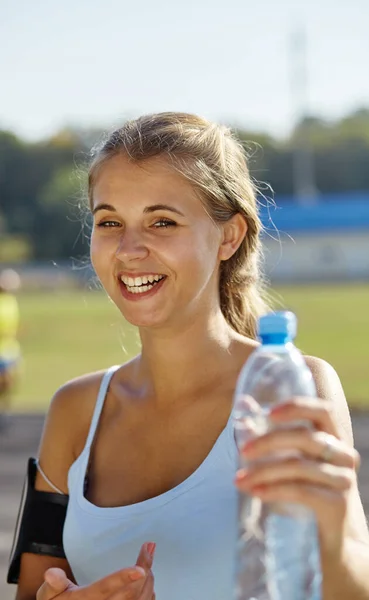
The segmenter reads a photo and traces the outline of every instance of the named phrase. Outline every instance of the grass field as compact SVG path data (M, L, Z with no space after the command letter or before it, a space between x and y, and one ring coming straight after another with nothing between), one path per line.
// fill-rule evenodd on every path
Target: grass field
M136 331L125 323L118 312L102 292L65 291L42 294L25 293L19 296L21 315L21 329L20 336L24 358L22 378L13 405L15 410L45 410L54 392L63 382L80 374L123 362L139 351L139 341ZM349 403L353 406L369 404L369 285L316 286L284 287L273 290L279 307L292 309L299 317L299 330L297 344L305 353L320 356L332 364L340 375Z

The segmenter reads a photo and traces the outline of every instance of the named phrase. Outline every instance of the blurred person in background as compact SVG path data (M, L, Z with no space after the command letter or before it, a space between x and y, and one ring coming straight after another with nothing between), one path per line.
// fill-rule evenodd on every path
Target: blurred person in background
M101 283L126 320L139 328L143 351L130 362L71 380L56 392L47 415L37 461L31 457L7 579L18 584L16 600L128 600L196 600L225 600L232 597L236 535L237 489L269 501L298 502L314 510L319 531L325 600L369 600L369 534L355 476L358 463L346 399L336 371L322 359L307 357L320 398L294 398L270 416L280 424L309 420L314 426L311 430L267 433L254 445L253 459L259 462L252 475L236 474L238 455L231 416L235 385L241 368L257 345L256 326L258 317L269 310L260 273L261 229L255 187L251 179L242 147L229 130L191 114L164 113L131 120L109 137L95 154L89 172L89 202L94 221L91 239L91 260ZM282 459L266 466L262 459L282 448L301 457L292 465Z
M6 416L11 404L11 397L18 377L21 354L19 342L17 338L19 323L19 311L18 304L15 293L20 287L20 278L17 272L12 269L5 269L0 272L0 429L4 428L6 424Z

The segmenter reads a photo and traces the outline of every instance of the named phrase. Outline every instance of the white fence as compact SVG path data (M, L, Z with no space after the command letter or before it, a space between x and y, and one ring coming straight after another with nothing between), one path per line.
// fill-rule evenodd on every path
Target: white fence
M334 281L359 280L369 281L369 230L361 232L337 232L329 234L300 234L293 239L283 236L280 242L268 238L264 240L265 264L265 271L272 282Z
M297 283L301 282L342 281L356 280L361 281L369 281L369 231L346 233L348 232L325 234L300 234L293 239L284 235L279 242L268 237L264 238L265 272L272 283L286 282ZM23 289L53 289L63 287L71 287L96 288L96 278L90 265L81 266L72 261L69 263L51 261L47 264L38 264L12 265L21 276Z

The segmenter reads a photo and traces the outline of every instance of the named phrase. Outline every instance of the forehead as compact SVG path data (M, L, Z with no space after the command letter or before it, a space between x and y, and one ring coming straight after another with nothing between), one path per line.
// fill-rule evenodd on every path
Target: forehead
M167 160L161 157L155 157L138 162L129 160L125 155L117 155L100 166L96 177L92 195L92 208L99 202L111 202L115 200L128 198L138 200L150 200L159 199L163 194L176 198L182 197L196 199L199 203L199 197L193 185L172 167Z

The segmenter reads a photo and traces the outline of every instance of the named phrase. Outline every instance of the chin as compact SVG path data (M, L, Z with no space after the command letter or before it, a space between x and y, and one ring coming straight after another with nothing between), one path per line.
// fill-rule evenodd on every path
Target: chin
M126 321L132 325L138 328L157 328L165 324L165 320L162 316L150 314L150 311L147 311L145 315L143 312L140 314L125 310L118 306L119 310Z

